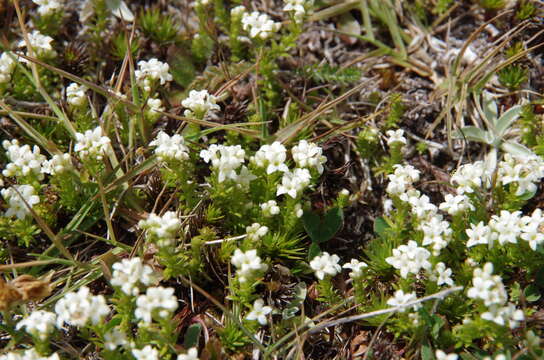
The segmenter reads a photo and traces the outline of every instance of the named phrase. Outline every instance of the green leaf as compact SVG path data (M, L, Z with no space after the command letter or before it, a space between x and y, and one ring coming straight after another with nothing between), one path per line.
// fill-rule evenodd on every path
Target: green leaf
M376 234L380 237L384 238L386 234L386 230L390 228L390 226L387 222L383 217L377 217L374 223L373 229Z
M282 316L284 320L290 319L290 318L294 317L299 310L305 299L307 294L307 288L305 282L301 282L296 285L294 289L295 293L295 297L286 307L282 312Z
M430 346L426 344L421 346L421 359L424 360L434 360L434 357L433 352Z
M490 93L486 91L486 92L483 93L483 110L486 118L491 124L495 124L498 117L498 110L497 105L493 97Z
M453 135L456 138L465 139L473 141L482 142L488 144L492 144L493 142L492 136L487 132L477 127L473 126L467 126L454 132Z
M124 1L120 0L106 0L106 4L112 13L112 14L121 19L125 21L130 22L134 21L134 16L133 14Z
M520 144L515 142L510 141L506 141L502 143L501 148L502 150L511 154L515 156L527 157L528 156L534 156L535 154L529 149L523 145Z
M525 299L529 302L533 302L538 301L541 297L540 291L536 285L532 284L525 288L524 293Z
M338 207L334 207L326 212L326 214L322 217L315 213L311 212L305 212L302 218L305 230L314 243L322 243L331 239L341 228L343 224L343 213L342 209Z
M321 253L321 250L318 244L314 242L312 242L309 249L308 254L308 261L311 261L313 258Z
M188 349L193 347L197 347L200 334L202 328L201 324L197 323L195 323L188 327L184 337L184 342L183 344L184 348Z
M498 137L502 137L508 129L519 117L523 109L521 105L517 105L512 107L501 116L497 121L495 125L495 132Z

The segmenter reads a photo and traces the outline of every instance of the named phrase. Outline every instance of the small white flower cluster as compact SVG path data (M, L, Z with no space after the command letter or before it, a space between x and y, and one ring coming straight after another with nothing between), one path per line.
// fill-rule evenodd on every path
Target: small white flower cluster
M240 145L227 146L223 145L212 144L207 150L202 150L200 153L200 157L207 163L211 162L212 167L218 171L218 180L220 183L226 180L226 179L237 180L238 176L235 171L245 162L245 152Z
M162 86L167 82L172 81L173 77L169 72L169 65L160 61L155 58L153 58L148 61L142 60L138 62L138 70L135 70L135 76L138 83L143 86L145 91L150 92L153 82L158 80Z
M10 217L16 216L19 219L23 219L31 214L25 203L26 202L31 208L40 202L40 199L38 195L36 195L34 187L27 185L14 185L16 186L5 189L2 189L0 192L2 196L8 204L8 209L3 216Z
M236 249L231 259L231 263L237 268L237 273L238 279L240 283L244 283L253 278L260 275L260 274L268 269L268 266L262 262L261 258L257 254L257 250L254 249L243 252L239 249Z
M87 99L85 93L88 89L84 86L76 83L71 83L66 89L66 94L67 102L71 105L78 107L84 105Z
M310 262L311 269L315 272L315 276L320 280L322 280L327 276L333 277L338 274L341 270L341 266L338 264L340 259L336 254L331 255L327 252L323 252L320 256L315 256Z
M438 262L435 267L435 271L431 274L429 278L434 281L435 281L438 286L445 285L453 286L454 284L453 280L451 277L452 273L451 269L446 267L446 265L442 262Z
M458 195L446 194L444 198L444 202L439 205L439 209L449 214L450 215L454 216L458 214L466 212L468 210L474 210L475 208L471 203L469 198L463 195Z
M437 214L433 216L427 221L420 224L420 227L424 234L422 245L425 246L432 245L433 254L436 256L439 255L442 249L446 248L451 239L451 236L453 232L450 226L449 222L442 219L441 215Z
M3 175L7 177L21 177L31 175L36 176L39 180L43 179L43 175L41 173L41 168L42 164L46 159L46 157L40 153L40 149L38 146L34 145L32 149L27 145L20 146L18 140L14 139L11 141L5 140L1 143L6 151L6 156L10 161L2 172Z
M355 280L360 278L363 274L363 269L368 267L368 265L364 262L362 262L356 259L352 259L349 264L348 262L342 266L344 268L351 269L351 271L349 274L350 278L351 278Z
M417 242L410 240L407 245L401 245L392 251L392 256L386 258L385 261L400 271L401 278L406 278L409 273L418 274L421 269L430 270L432 265L428 260L431 255L427 249L418 246Z
M254 302L252 310L246 317L246 319L252 321L257 320L262 326L266 325L267 321L267 320L266 316L270 313L272 312L272 308L269 306L264 306L264 300L262 299L258 299Z
M0 84L4 83L8 83L11 79L11 75L16 66L16 61L14 60L9 52L4 52L0 57Z
M186 108L184 115L186 117L204 118L209 112L218 111L220 110L220 106L216 103L218 98L213 95L209 94L207 90L195 91L197 90L191 90L188 97L181 102L181 105Z
M139 284L148 286L156 282L157 280L154 275L153 269L149 266L143 263L139 257L135 257L131 259L125 259L112 265L113 271L111 280L111 284L114 286L120 287L123 292L128 295L134 296L138 295L140 291Z
M53 175L57 175L70 170L74 168L73 167L70 154L65 153L63 154L56 154L49 160L43 162L41 170L42 173Z
M174 293L174 288L158 287L152 287L148 288L145 295L140 295L136 301L137 308L135 310L135 317L143 320L143 322L148 324L152 322L154 314L161 319L168 319L176 309L178 306L178 300Z
M38 338L44 340L54 331L56 322L56 317L55 313L50 312L41 310L38 310L33 312L26 318L22 320L17 323L16 328L18 330L25 328L27 332L33 336Z
M102 128L99 126L92 130L87 130L84 134L80 133L76 133L76 143L74 147L74 151L77 152L82 160L102 161L103 157L113 151L111 147L111 142L108 137L103 135Z
M159 360L159 351L150 345L146 345L144 348L140 349L133 349L131 352L135 359L140 360Z
M394 294L394 296L387 301L387 305L391 306L392 307L400 307L399 311L403 313L406 309L407 304L417 300L417 296L414 292L410 293L406 293L405 294L403 290L397 290ZM412 306L413 309L417 309L419 307L418 304Z
M400 144L405 145L407 144L407 140L404 136L404 132L401 128L397 130L390 130L386 131L387 139L387 143L390 147L391 146L395 144Z
M412 214L420 221L428 221L434 217L438 216L437 212L438 208L432 203L427 195L421 194L418 190L414 189L410 189L405 193L401 194L399 198L410 205Z
M266 144L260 147L260 148L250 160L253 164L254 163L257 167L266 168L267 174L271 174L277 171L288 172L289 170L286 164L286 155L287 151L284 145L279 142L275 141L270 145Z
M411 187L413 183L419 181L420 176L420 172L411 165L403 165L397 164L393 166L395 170L393 174L388 175L389 182L386 190L389 195L394 195L398 196L404 193Z
M487 189L491 186L492 171L487 168L484 161L478 161L462 165L451 175L451 184L457 187L457 194L472 193L476 190L484 188Z
M185 144L185 140L180 134L176 134L172 136L170 136L161 130L157 136L149 145L156 147L154 152L157 156L160 161L167 162L181 162L189 159L188 148Z
M482 244L492 247L496 241L501 245L511 243L516 244L519 238L527 242L532 250L536 250L538 246L544 242L544 234L539 230L544 224L544 217L541 209L535 209L530 216L521 216L521 211L510 212L506 210L502 210L499 215L493 215L487 226L482 221L475 225L471 223L471 228L465 230L468 236L468 240L466 246L470 247Z
M308 169L302 168L297 168L292 172L288 172L283 175L281 182L278 186L276 194L278 196L285 194L289 195L294 199L298 197L306 187L310 186L311 175Z
M508 295L503 284L501 277L498 275L493 275L493 263L486 263L483 268L478 268L474 269L472 282L473 286L467 290L467 295L469 298L482 300L488 311L482 313L481 317L486 320L492 321L502 326L508 325L511 329L517 327L520 321L524 320L524 315L522 310L517 310L514 304L508 302Z
M162 105L162 100L158 98L149 98L146 104L148 108L146 112L146 115L151 119L149 120L155 121L161 116L160 112L164 112L166 110L165 109Z
M242 16L242 28L246 31L248 31L251 38L259 38L265 40L272 36L274 33L278 32L281 27L281 23L275 22L266 14L262 14L256 11L251 13L244 13Z
M313 168L317 169L318 173L322 174L324 169L323 164L327 161L326 157L322 155L323 151L321 147L318 146L314 143L310 143L305 140L301 140L298 144L293 147L291 151L293 159L296 165L301 168Z
M280 209L275 200L270 200L266 202L259 205L265 217L271 217L280 213Z
M59 0L32 0L34 3L38 5L37 12L42 16L50 15L51 14L62 9L63 5L63 1Z
M284 0L285 4L282 11L289 12L293 12L296 22L301 23L308 9L314 4L314 0Z
M25 352L23 353L10 352L4 355L0 355L0 360L60 360L59 354L55 353L49 356L41 356L34 348L23 351Z
M50 43L54 40L50 36L42 35L39 30L34 30L33 32L28 34L28 40L31 47L34 52L36 57L41 58L48 58L55 57L57 54ZM18 44L19 47L26 47L27 45L26 41L23 38ZM20 61L27 62L26 60L22 60Z
M186 354L182 354L178 355L177 360L199 360L198 355L198 351L196 347L193 347L188 350Z
M148 235L155 241L159 247L165 247L174 245L177 232L181 229L181 222L174 211L168 211L161 216L151 213L147 219L139 221L138 226L142 229L148 231Z
M248 239L253 241L257 241L268 233L268 229L269 230L267 226L262 226L258 223L253 223L253 224L247 227L246 228L247 237Z
M504 160L499 163L498 170L498 180L504 185L515 183L517 184L516 196L520 196L527 192L535 192L537 189L537 185L544 176L544 161L538 156L517 157L507 153L504 156Z
M93 325L97 325L110 313L110 309L106 303L104 296L100 295L95 296L91 294L89 288L83 285L77 292L70 292L65 294L55 305L55 312L57 315L57 326L60 328L66 323L73 326L82 327L88 325L89 321Z
M111 351L115 350L117 347L122 346L128 345L129 343L126 336L125 332L124 332L117 328L114 328L104 334L104 347Z

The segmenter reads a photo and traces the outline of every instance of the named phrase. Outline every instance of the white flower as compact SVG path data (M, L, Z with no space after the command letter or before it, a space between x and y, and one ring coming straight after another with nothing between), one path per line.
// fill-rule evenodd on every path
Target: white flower
M102 295L94 296L91 294L89 288L85 286L79 289L78 292L70 292L65 294L55 305L55 311L57 315L57 325L60 329L64 323L75 326L80 327L87 325L89 322L94 325L99 324L105 316L109 314L110 310L106 303L105 299Z
M429 197L426 195L421 195L420 192L414 189L412 189L401 195L400 199L407 202L411 205L411 211L420 221L425 219L429 220L434 217L437 217L437 207L431 203Z
M128 345L128 341L125 333L115 327L109 331L104 335L104 344L105 348L111 351L114 351L117 347L122 346Z
M239 178L235 171L245 162L245 152L240 145L228 146L213 144L206 150L200 151L200 156L206 163L211 162L212 168L218 170L218 180L220 183L228 179L236 180Z
M237 273L239 281L243 283L262 272L266 271L268 267L267 265L262 263L260 258L257 254L257 250L249 250L243 253L240 249L236 249L231 259L231 263L237 268Z
M9 82L11 79L11 75L16 66L16 61L11 57L9 52L4 52L0 57L0 84Z
M254 302L252 311L247 315L246 319L251 321L256 320L262 325L266 325L267 321L267 317L265 316L272 312L272 308L269 306L264 306L264 302L263 299L258 299Z
M70 154L65 153L63 154L55 154L51 160L44 161L42 164L41 171L43 173L53 175L57 175L69 170L73 168Z
M0 355L0 360L60 360L59 356L56 352L49 356L41 356L34 348L30 348L32 349L25 350L23 354L18 353L14 352L10 352L5 355Z
M322 155L322 148L313 143L309 143L305 140L301 140L300 142L291 149L292 156L294 161L298 167L303 168L316 168L320 175L324 170L323 165L327 160L325 156Z
M298 218L302 217L302 216L304 212L301 204L297 203L294 208L295 216Z
M169 72L169 65L160 61L155 58L153 58L148 61L141 60L138 63L139 70L135 70L135 75L137 82L143 86L144 90L148 92L151 91L152 82L159 80L161 86L170 81L174 78Z
M343 265L343 268L351 269L352 270L349 275L352 279L356 279L361 277L363 273L363 269L369 266L364 262L362 262L356 259L352 259L350 262Z
M479 299L483 300L486 306L497 305L501 305L505 303L508 297L500 276L496 275L492 275L493 271L493 263L486 263L483 268L476 268L473 273L473 277L472 281L473 287L469 288L467 292L467 297L474 299Z
M209 94L207 90L195 91L197 90L191 90L188 97L181 102L181 105L188 109L184 113L184 117L190 117L203 118L210 112L216 111L220 110L220 106L216 104L217 98L213 95Z
M171 246L174 244L177 233L181 227L181 222L174 211L168 211L161 216L151 213L146 220L142 220L137 224L140 228L148 231L148 235L154 240L155 240L160 247Z
M524 216L521 220L523 225L521 230L522 232L520 238L528 242L532 250L536 250L537 246L544 243L544 234L540 230L544 222L544 218L542 215L542 209L535 209L531 216Z
M151 346L152 345L146 345L143 349L139 350L137 349L133 349L132 352L133 356L138 360L159 360L159 351Z
M389 183L386 190L389 195L394 195L398 196L403 193L407 191L408 187L413 183L418 181L420 177L420 172L411 165L404 165L397 164L393 166L395 170L393 174L388 175Z
M189 349L186 354L182 354L178 355L177 360L199 360L198 355L198 351L196 347L193 347Z
M51 45L53 38L42 34L38 30L34 30L32 33L28 33L28 39L31 47L37 57L52 57L56 56L56 52L54 50ZM26 47L27 45L26 41L23 38L18 44L19 47Z
M439 262L435 267L435 273L431 274L430 278L437 283L438 286L445 285L453 286L455 284L454 283L451 277L452 273L451 269L446 267L446 266L443 262Z
M394 294L394 296L387 301L387 305L391 306L392 307L400 307L399 311L403 313L406 309L405 310L406 304L407 304L416 300L417 300L417 297L415 293L407 293L405 294L403 290L397 290ZM417 304L412 307L415 309L419 306Z
M306 14L308 8L312 6L314 1L312 0L284 0L285 6L283 7L283 11L288 12L294 12L294 17L297 22L301 22Z
M471 228L465 230L468 236L468 240L466 246L469 248L476 245L483 244L492 245L493 242L491 228L480 221L477 225L471 224Z
M251 38L259 38L265 40L270 37L273 33L277 32L281 27L281 23L277 23L272 20L267 14L261 14L258 12L253 12L251 13L244 13L242 16L242 26L245 31L248 31Z
M488 311L481 314L482 319L494 322L499 325L504 326L508 325L512 329L516 328L519 324L519 322L525 319L523 311L516 308L514 304L510 303L504 306L494 305L489 306Z
M283 194L287 194L293 198L297 198L298 195L310 184L311 176L309 171L306 169L295 168L293 172L288 172L283 175L282 179L281 184L278 185L276 195L278 196Z
M258 223L254 223L250 226L246 227L247 238L251 240L256 241L266 235L268 231L268 227L264 226L262 226Z
M537 185L544 176L544 161L538 156L514 156L508 153L504 154L504 160L499 163L498 168L498 181L504 185L512 183L517 184L516 195L520 196L527 192L535 192L537 189Z
M447 354L441 350L436 350L435 356L436 354L436 360L456 360L458 359L458 355L454 353Z
M85 104L87 98L86 97L85 93L87 89L85 86L77 84L78 83L72 83L66 88L66 92L67 102L72 105L77 106L81 106Z
M250 182L258 178L256 176L250 172L248 168L246 166L242 166L242 167L234 180L239 188L246 189L249 187Z
M446 194L444 202L439 205L440 210L444 211L453 216L466 211L470 209L470 210L474 210L476 208L470 203L470 199L463 195L458 195Z
M520 236L523 225L521 217L521 211L510 212L506 210L501 210L500 215L493 215L489 223L489 226L493 232L492 237L493 240L497 240L501 245L508 243L517 243L517 237Z
M245 12L246 14L246 8L243 6L241 5L235 6L237 7L232 8L230 13L232 18L238 19L238 22L242 17Z
M37 10L38 12L41 16L45 16L55 12L61 10L63 6L63 2L59 0L32 0L35 4L39 5Z
M15 329L19 330L24 327L28 333L38 337L42 340L45 340L48 336L54 330L56 321L56 315L51 312L40 310L38 310L33 312L26 318L18 322Z
M311 269L315 271L315 275L319 280L323 280L326 275L332 277L336 275L341 271L341 267L338 263L340 259L336 254L331 255L327 252L323 252L320 256L316 256L311 260L310 265Z
M156 282L153 270L150 266L143 264L142 260L139 257L135 257L131 259L124 259L120 262L117 262L112 266L113 270L111 281L111 285L120 287L125 294L135 296L139 294L139 289L138 285L141 284L148 286Z
M396 143L398 143L406 145L407 141L405 137L404 136L404 132L401 128L397 130L390 130L386 131L386 135L388 136L387 143L390 146Z
M27 145L20 146L18 141L15 139L11 141L5 140L1 143L6 151L6 156L10 161L2 172L3 175L7 177L14 177L35 176L39 180L43 180L43 175L41 172L42 163L46 160L46 157L40 153L40 149L38 146L34 145L32 149Z
M441 250L445 248L448 244L451 238L452 230L449 223L442 219L441 215L436 215L431 217L428 221L422 221L420 227L424 234L424 236L422 244L423 246L432 245L433 254L439 255Z
M256 153L251 159L251 160L256 166L264 168L266 167L267 174L271 174L277 171L288 172L289 170L285 163L286 159L286 148L280 143L276 141L269 145L263 145Z
M183 136L176 134L170 137L169 135L162 131L156 136L158 137L148 145L156 147L155 151L154 151L160 161L177 161L181 162L189 159L188 148L185 144Z
M429 251L424 248L418 246L416 242L412 240L410 240L407 245L401 245L397 248L392 250L392 256L385 259L385 261L400 271L401 277L406 278L409 273L417 274L422 269L427 270L431 268L431 263L427 260L431 255Z
M97 161L102 161L103 156L112 152L110 141L108 137L103 135L101 127L99 126L92 130L87 130L84 134L78 133L75 134L76 138L76 143L74 149L75 152L79 153L82 160L86 160L91 159Z
M160 112L164 112L165 110L166 109L162 106L162 102L161 99L157 98L149 98L146 103L147 107L146 115L153 121L157 120L160 116Z
M473 193L475 189L488 188L491 186L491 181L492 171L486 168L486 164L482 161L477 161L477 162L466 164L459 167L452 175L451 180L452 185L456 185L458 194L469 193Z
M9 207L4 216L9 217L15 216L19 219L23 219L31 214L25 203L26 202L30 208L39 203L40 199L38 195L35 194L35 190L32 186L28 185L14 185L16 186L5 189L1 189L0 193L7 203Z
M265 217L270 217L276 215L280 213L280 209L275 200L270 200L266 202L259 205Z
M148 288L145 295L138 296L136 303L136 309L134 313L137 319L141 319L146 323L151 323L155 313L160 318L165 319L169 318L178 306L178 300L174 294L174 289L161 287L152 287Z

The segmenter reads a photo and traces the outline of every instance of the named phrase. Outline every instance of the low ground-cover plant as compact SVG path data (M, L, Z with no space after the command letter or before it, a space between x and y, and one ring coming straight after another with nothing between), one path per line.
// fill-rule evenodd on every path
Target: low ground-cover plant
M371 92L362 102L349 102L364 86L346 87L360 80L368 69L302 63L289 67L310 24L356 7L303 0L286 0L272 10L257 3L198 0L192 4L189 20L161 6L147 8L121 1L90 0L81 14L83 41L94 49L107 34L111 52L101 60L98 52L86 58L99 69L99 75L83 68L70 72L74 46L65 28L72 13L61 1L35 1L10 3L19 23L7 37L0 59L0 107L8 125L3 129L0 236L3 242L0 267L1 359L53 359L76 358L132 359L311 358L345 358L348 340L350 358L493 359L542 359L541 324L544 254L544 216L538 202L544 167L539 113L512 94L492 97L487 91L473 97L475 126L460 127L456 141L482 142L483 153L440 171L428 172L425 157L432 147L451 155L451 148L413 134L402 122L410 111L407 94ZM412 68L396 10L390 2L383 13L362 1L360 14L368 32L364 38L406 69ZM505 66L494 85L513 91L527 82L529 74ZM372 208L371 197L379 204L365 219L365 242L356 242L349 232L359 213ZM417 5L419 16L442 15L455 5L445 1ZM333 177L359 162L365 175L350 182ZM375 38L370 15L386 28L394 47ZM363 103L371 115L347 117L341 108L346 100L353 108ZM496 11L505 4L479 2L488 11ZM188 72L172 54L179 54L191 66ZM193 81L181 78L193 71L203 73Z

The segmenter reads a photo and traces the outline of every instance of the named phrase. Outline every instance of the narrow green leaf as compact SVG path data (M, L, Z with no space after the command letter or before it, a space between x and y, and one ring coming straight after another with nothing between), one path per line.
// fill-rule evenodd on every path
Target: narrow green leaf
M512 107L508 110L496 121L495 128L495 132L498 137L502 137L510 127L519 117L523 109L521 105L517 105Z
M491 144L492 142L488 133L480 128L473 126L467 126L458 130L453 133L454 138L466 139L472 141L483 142L481 143Z
M198 346L198 342L202 328L201 324L200 323L197 323L190 325L185 333L183 346L187 349Z

